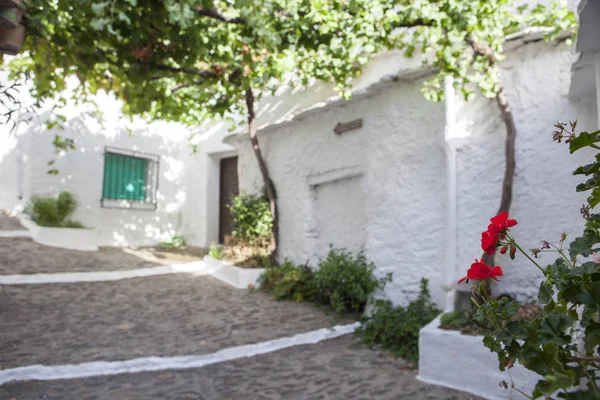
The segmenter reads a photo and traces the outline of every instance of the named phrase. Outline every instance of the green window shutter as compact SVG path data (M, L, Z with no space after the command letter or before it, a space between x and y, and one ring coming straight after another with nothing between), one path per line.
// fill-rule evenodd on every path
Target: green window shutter
M120 199L138 201L146 201L147 176L148 160L146 159L110 153L105 153L103 193L103 199Z

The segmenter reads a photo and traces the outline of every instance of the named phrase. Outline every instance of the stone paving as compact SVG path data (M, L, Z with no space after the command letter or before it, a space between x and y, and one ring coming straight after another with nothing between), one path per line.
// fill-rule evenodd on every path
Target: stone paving
M147 356L167 356L204 354L244 344L256 343L349 322L304 303L279 302L264 293L232 288L211 277L186 274L173 274L115 281L3 286L0 291L0 369L40 364L53 365L99 361L118 361ZM43 399L49 400L88 399L307 399L476 399L471 395L419 382L405 363L353 345L354 337L350 335L312 345L298 346L259 356L235 360L191 370L172 370L53 381L13 382L0 386L0 400ZM82 252L46 247L26 239L0 238L0 274L91 271L137 268L154 264L116 249L102 249L97 252Z
M245 400L264 399L303 399L356 399L459 400L478 399L478 397L440 387L425 384L415 379L416 372L409 369L405 363L364 348L355 348L353 335L310 345L298 346L263 355L207 366L200 369L154 372L47 382L16 382L0 387L0 396L4 399L35 400L118 399L155 400L172 399L241 399Z
M159 265L157 262L152 262L125 252L121 249L108 247L93 252L73 250L44 246L28 238L0 238L0 275L46 273L104 271L130 269L149 267Z
M16 218L12 217L11 217L4 212L5 211L0 210L0 231L10 231L25 230L25 229Z
M7 368L36 364L52 365L103 360L114 361L154 355L169 356L206 353L229 347L259 342L331 326L340 321L306 303L280 302L264 293L256 293L232 288L209 276L196 276L185 274L166 275L106 282L3 286L0 295L0 367Z

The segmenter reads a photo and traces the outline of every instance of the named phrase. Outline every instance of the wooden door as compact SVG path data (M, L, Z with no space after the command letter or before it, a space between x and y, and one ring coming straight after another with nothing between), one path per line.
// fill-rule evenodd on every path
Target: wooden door
M231 214L227 206L231 203L232 198L236 196L239 192L237 166L239 157L223 158L220 163L220 186L219 209L219 242L223 243L224 236L232 234L232 219Z

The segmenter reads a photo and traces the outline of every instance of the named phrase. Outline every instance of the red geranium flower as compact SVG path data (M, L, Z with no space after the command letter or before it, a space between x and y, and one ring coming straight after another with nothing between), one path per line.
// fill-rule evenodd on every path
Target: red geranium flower
M490 225L487 231L482 233L481 244L482 249L486 252L486 254L490 255L494 253L499 240L499 234L491 229L492 225Z
M467 272L467 275L459 280L458 283L459 284L466 280L472 279L473 280L484 280L488 278L491 278L498 281L497 277L503 276L503 272L500 266L494 266L493 268L484 263L482 258L482 260L476 260L471 266Z
M489 255L492 255L495 251L499 241L505 239L505 231L509 228L516 225L517 221L513 219L508 219L508 212L502 212L490 219L491 223L486 231L482 233L481 245L483 250Z
M501 212L496 216L490 219L491 223L490 227L493 227L493 230L499 233L504 231L509 228L517 225L517 221L513 219L508 219L508 212Z

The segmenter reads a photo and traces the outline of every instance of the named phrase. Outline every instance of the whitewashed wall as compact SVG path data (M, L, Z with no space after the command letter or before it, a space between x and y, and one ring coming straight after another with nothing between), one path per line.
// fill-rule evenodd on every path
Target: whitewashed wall
M323 225L324 217L328 214L339 223L343 223L331 207L337 206L330 200L332 185L337 186L340 191L346 191L346 185L354 186L359 178L341 180L337 185L327 179L327 175L318 185L311 185L308 179L317 178L328 172L357 168L358 173L364 172L365 155L364 149L366 133L364 129L347 133L341 136L335 135L332 130L337 122L350 120L364 113L358 114L352 102L339 107L326 109L323 113L319 112L280 127L261 133L261 147L268 162L279 200L281 254L297 262L316 261L323 256L322 247L330 244L321 242L319 232L328 228ZM245 191L252 191L262 189L262 180L256 168L256 161L249 142L242 138L239 154L239 166L240 190ZM336 205L348 213L347 218L351 219L364 214L360 198L345 202L340 202ZM339 238L340 242L331 244L337 247L348 242L343 238ZM364 232L346 232L346 235L364 235ZM327 234L324 241L328 242L333 238ZM350 189L355 194L362 194Z
M400 304L415 298L420 277L429 278L434 297L440 305L444 305L444 293L454 285L443 285L446 207L446 171L443 133L445 122L443 105L426 102L419 91L421 81L388 84L350 102L333 104L295 118L291 123L263 129L259 135L278 193L281 221L281 255L297 262L315 261L326 253L321 239L339 233L339 246L349 243L351 248L363 240L368 257L377 264L379 273L394 272L394 281L386 287L386 296ZM570 174L579 165L586 162L586 154L569 155L567 146L554 144L551 137L554 122L578 119L580 129L596 129L596 116L592 99L570 99L567 95L570 83L571 67L576 58L572 49L563 44L525 43L514 43L503 66L503 77L518 128L516 171L512 213L521 223L514 232L526 248L538 246L541 240L556 240L564 230L573 238L583 227L578 210L585 196L574 192L578 179ZM460 106L457 117L459 129L466 138L457 139L458 257L453 275L457 279L463 276L475 257L480 257L480 235L498 209L504 166L504 125L494 102L481 97ZM505 276L496 291L510 293L524 299L533 299L537 291L538 272L520 257L512 263L505 257L498 257L498 263L505 267ZM318 189L311 188L310 182L315 176L344 175L345 170L354 178L339 182L337 208L328 212L337 226L320 229L323 211ZM262 184L253 153L245 138L237 138L235 142L240 150L240 184L242 190L256 190ZM364 118L364 127L337 137L332 131L335 123ZM362 197L350 201L344 196L358 181L363 189ZM361 221L365 214L366 231L344 228L348 220ZM347 214L347 220L339 218L339 214Z
M10 211L18 210L20 203L23 189L21 184L23 171L18 163L20 151L23 145L24 138L19 139L16 133L10 132L10 128L6 126L2 126L0 133L0 208Z
M16 136L10 136L4 126L0 140L0 208L15 212L20 211L31 194L50 194L67 189L78 195L81 205L75 216L88 226L97 228L99 244L124 245L152 244L176 234L184 234L189 244L206 247L218 238L219 164L222 158L236 155L236 148L222 142L223 138L230 134L231 124L222 122L211 122L192 130L177 124L155 123L150 124L140 119L130 122L122 117L121 104L110 96L100 95L96 100L103 114L100 125L99 116L91 114L92 108L71 103L63 110L68 118L63 131L45 129L44 122L53 115L49 110L20 130ZM102 186L103 162L102 153L106 145L161 155L158 210L153 211L99 209ZM277 97L265 97L258 107L258 118L261 125L285 122L298 113L311 108L319 108L336 95L330 85L316 84L309 90L298 92L283 88ZM356 85L360 90L387 75L395 74L401 66L408 68L400 53L387 53L379 56L367 69ZM51 143L56 133L76 140L77 149L53 158L54 148ZM47 162L55 158L60 173L57 177L46 174L48 168ZM196 132L192 140L197 146L197 152L192 155L188 140L192 132ZM234 116L243 131L244 117ZM23 169L19 167L18 158L24 160ZM71 89L78 83L74 80L70 84ZM130 136L127 127L133 128ZM22 157L17 155L22 148Z
M421 277L429 279L430 288L435 301L442 306L445 300L445 290L442 286L443 282L446 208L446 181L444 142L444 104L427 102L421 94L422 81L418 80L413 82L400 84L393 90L382 92L378 98L373 100L373 127L369 133L367 186L368 204L368 232L367 253L383 273L394 272L393 282L386 286L385 295L395 303L404 303L417 297Z
M139 120L131 122L122 117L120 110L121 104L109 95L98 95L96 99L100 106L101 114L93 113L91 106L72 104L65 108L67 120L64 124L64 130L46 129L45 122L52 115L50 111L43 112L30 123L16 138L19 144L11 147L2 161L0 180L3 189L0 207L17 211L33 195L55 194L66 189L75 194L80 204L73 217L89 227L95 228L99 245L137 245L154 244L158 241L168 239L173 235L185 233L184 219L184 205L195 197L196 181L187 171L196 167L188 141L190 130L181 125L172 123L147 123ZM100 202L102 191L104 156L105 145L160 155L159 181L157 195L159 207L155 210L138 210L101 208ZM75 140L76 149L56 155L52 144L55 134ZM23 149L23 182L19 184L17 154L19 146ZM19 185L23 186L24 200L20 203L17 195ZM46 173L51 168L58 168L59 174L55 176ZM46 164L55 159L55 164L51 167Z
M579 152L570 156L567 145L554 143L551 136L554 123L579 119L579 130L596 129L594 103L589 99L568 99L572 63L577 59L572 48L562 44L550 44L540 42L524 45L509 53L502 70L508 98L512 107L518 133L516 144L516 167L511 214L520 224L512 230L524 249L539 247L542 239L557 242L562 231L569 233L569 241L582 232L583 222L578 211L586 196L573 190L581 179L572 175L572 171L580 165L589 163L590 153ZM504 170L504 145L505 131L495 101L480 98L462 106L459 111L459 125L470 135L458 145L458 259L456 277L463 276L475 257L481 257L480 244L481 232L486 229L490 217L497 213ZM505 276L496 291L516 295L523 300L534 300L537 293L541 273L521 255L513 262L506 256L499 255L496 262L504 268ZM540 256L540 263L550 263L555 259L551 255Z
M442 301L441 286L445 209L444 136L443 105L427 102L420 93L421 81L413 82L390 82L378 85L367 93L349 102L342 102L298 118L291 123L261 131L259 136L277 191L280 216L280 254L298 263L310 261L313 265L327 254L330 245L356 251L364 249L368 258L377 264L379 275L394 272L394 281L387 286L386 295L397 302L416 295L421 277L429 277L438 301ZM243 191L257 190L262 184L251 148L243 137L238 140L240 163L240 184ZM335 124L363 118L363 128L338 135L333 132Z

